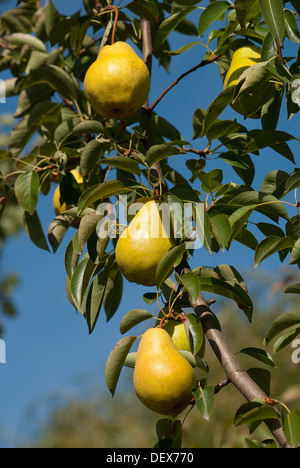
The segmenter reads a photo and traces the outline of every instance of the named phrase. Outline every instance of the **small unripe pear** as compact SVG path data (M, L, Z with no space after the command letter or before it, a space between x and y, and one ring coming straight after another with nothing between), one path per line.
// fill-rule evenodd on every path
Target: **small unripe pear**
M164 323L163 327L169 334L177 349L180 350L192 352L191 349L189 340L188 340L186 328L183 322L178 320L169 320ZM205 344L204 333L203 336L203 340L199 350L196 356L203 358L205 353ZM201 326L200 322L198 326Z
M53 200L53 207L54 211L57 216L63 213L69 209L71 207L66 203L61 201L60 187L58 185L54 193ZM82 176L78 171L77 169L73 169L71 172L78 184L82 184L84 182Z

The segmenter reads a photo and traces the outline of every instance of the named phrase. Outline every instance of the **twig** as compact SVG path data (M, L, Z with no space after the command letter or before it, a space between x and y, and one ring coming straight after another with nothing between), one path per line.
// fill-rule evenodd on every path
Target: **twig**
M214 389L214 393L215 395L220 392L222 388L226 387L227 385L231 384L231 381L228 379L222 381L217 385L216 385Z
M190 74L203 67L216 61L220 58L220 55L213 55L210 59L204 60L201 61L201 63L184 73L178 78L166 89L163 92L150 107L151 112L158 104L169 91L174 87L183 79Z

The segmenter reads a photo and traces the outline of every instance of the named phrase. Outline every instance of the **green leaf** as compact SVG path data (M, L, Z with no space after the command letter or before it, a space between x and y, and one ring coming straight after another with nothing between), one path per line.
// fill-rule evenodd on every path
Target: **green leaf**
M94 278L91 284L88 294L86 304L86 318L90 335L94 329L100 313L103 302L107 280L108 271L104 269Z
M105 291L103 299L104 306L104 310L106 315L107 322L113 317L119 307L123 292L123 277L119 269L115 263L109 271L107 278Z
M79 225L78 232L78 240L81 252L82 252L87 242L91 235L95 232L97 225L97 224L103 217L103 215L101 215L96 212L90 212L92 213L88 213L84 216L82 218Z
M140 17L148 20L152 22L157 22L158 20L159 15L159 11L157 6L153 0L136 0L126 5L127 10L128 9Z
M223 251L225 250L231 237L231 228L230 223L228 217L224 214L225 215L220 214L222 215L217 215L210 217L211 230L217 242Z
M225 1L216 1L214 2L209 4L208 6L203 12L200 17L198 28L198 36L202 36L204 33L215 20L221 19L220 17L228 10L230 5Z
M261 11L267 26L269 29L273 37L277 42L282 47L285 34L285 23L284 8L282 0L259 0L259 3Z
M275 367L275 364L270 354L264 350L259 348L250 347L248 348L243 348L239 353L245 354L250 356L272 367Z
M15 192L17 200L20 206L26 211L30 214L33 215L36 209L38 201L39 185L39 178L38 174L34 171L28 171L20 174L17 178L15 184Z
M289 174L284 171L280 170L274 170L267 174L264 179L261 185L260 190L261 192L266 193L273 195L277 198L281 198L285 191L285 186L286 182L289 177Z
M297 171L289 177L286 183L285 192L287 193L295 189L300 187L300 171Z
M93 261L92 262L87 254L77 265L71 279L71 290L74 300L76 306L84 315L85 300L90 282L94 273L96 266Z
M31 215L28 211L24 211L23 219L25 231L32 242L39 248L44 250L49 251L49 249L45 235L38 215L36 211Z
M187 314L188 324L188 328L192 338L191 348L193 356L194 355L196 355L200 350L203 344L204 336L203 328L201 323L198 319L195 314L191 313Z
M198 368L202 370L207 373L208 371L209 373L209 367L207 363L201 358L197 355L195 355L188 351L184 350L179 350L180 354L188 361L193 368Z
M200 292L200 285L199 278L195 273L189 272L182 275L180 279L185 289L186 289L190 296L193 302L196 302L199 296Z
M72 135L87 135L85 134L94 135L98 135L106 133L106 131L102 123L98 121L94 120L84 120L86 121L82 121L75 126L72 130Z
M274 408L270 406L264 405L258 402L250 402L246 403L239 408L235 415L234 422L235 426L239 426L243 424L247 424L259 421L263 421L267 419L279 419L278 414Z
M277 145L288 141L299 140L295 137L286 132L282 131L274 131L256 130L249 133L252 138L247 145L244 152L251 152L268 147L269 146L275 149Z
M164 20L160 25L156 33L154 45L154 49L159 49L166 40L170 34L180 23L187 15L194 11L196 7L182 7L181 9Z
M257 191L251 190L253 191L245 191L241 193L229 201L229 205L239 207L240 206L252 208L256 203L256 210L276 221L281 217L286 220L289 220L289 216L285 205L272 195L266 194Z
M121 334L125 333L135 326L144 321L153 318L153 315L146 310L142 309L133 309L126 314L121 321L120 326L120 330Z
M287 287L284 292L288 294L300 294L300 283L294 283L296 284L292 284Z
M165 419L157 420L156 429L156 433L159 441L155 444L154 448L181 448L182 438L182 424L180 420Z
M24 116L12 130L9 135L7 143L8 148L11 153L11 155L15 157L18 156L25 146L30 140L33 136L36 133L37 129L36 125L29 125L29 115Z
M141 170L138 163L132 159L127 157L121 156L112 156L108 158L106 158L101 160L101 164L108 165L108 166L123 170L127 172L132 173L138 176L140 176L141 172Z
M108 145L107 145L102 142L97 140L98 139L93 139L86 144L83 149L80 159L80 167L81 173L84 178L88 176L90 172L94 169L103 155L105 150ZM77 126L73 128L77 129Z
M181 261L182 257L186 251L186 245L182 243L181 245L171 248L167 254L163 257L159 264L157 268L156 275L156 283L158 287L163 283L166 278L171 274L175 266Z
M126 358L133 344L137 338L134 336L126 336L117 342L110 354L107 360L105 368L105 378L107 386L113 397L114 396L119 378Z
M27 45L31 47L31 48L41 52L47 52L46 46L45 45L41 40L34 36L30 34L20 33L14 33L9 36L6 36L6 41L17 46L24 47L22 46Z
M193 206L193 215L195 224L195 228L196 232L201 244L208 250L210 254L212 254L211 241L210 222L208 214L206 210L206 207L204 203L198 203Z
M219 116L226 108L232 101L234 96L235 86L230 86L232 87L225 88L213 102L211 103L206 112L203 124L203 135L207 133L210 128L212 127L216 120Z
M299 409L295 409L288 413L283 412L283 429L287 439L289 443L292 448L296 448L300 441L300 411Z
M118 180L109 180L98 185L95 185L91 187L86 191L82 194L78 201L78 207L82 210L100 200L108 197L118 195L124 192L125 188L122 182Z
M157 162L158 162L171 156L180 154L180 149L175 147L175 146L167 144L161 144L159 145L153 145L148 151L146 155L146 162L148 165L150 167Z
M235 8L238 20L239 20L241 27L247 26L246 25L246 24L257 16L260 12L260 10L258 0L236 0L235 3Z
M267 439L263 441L252 440L248 438L245 438L245 440L249 448L256 449L276 449L278 448L276 442L272 439Z
M65 252L65 269L68 276L71 281L71 279L73 274L75 270L79 260L80 256L74 249L73 242L73 240L71 240L68 245Z
M257 205L251 204L247 205L249 206L243 206L237 209L229 218L229 223L231 231L231 233L230 242L235 239L235 238L240 232L247 222L253 211L256 209Z
M299 44L300 42L300 36L296 18L294 14L291 10L286 9L284 10L285 18L285 23L287 36L288 36L290 40Z
M263 261L275 253L281 251L285 249L289 249L293 248L294 244L294 240L290 237L286 237L282 238L275 236L270 236L260 242L255 252L255 268Z
M276 319L269 328L264 339L264 345L268 345L276 336L287 329L296 325L300 324L300 317L294 314L290 313L285 313Z
M291 3L293 7L297 12L300 16L300 4L299 0L291 0Z
M55 65L47 65L40 69L32 70L30 74L22 80L20 90L23 90L32 86L39 84L44 83L48 84L51 88L60 93L64 97L73 101L78 99L80 92L79 84L73 75L69 74L61 68Z
M300 264L300 239L298 239L293 247L290 258L289 264Z
M199 276L200 283L200 287L201 291L220 295L231 299L235 301L240 308L244 311L249 320L251 320L253 308L252 302L250 298L244 289L238 284L233 285L217 278L206 276Z
M197 408L204 419L209 420L213 406L214 400L214 387L209 385L206 385L208 386L198 388L196 389L192 392L196 402Z
M273 351L276 353L280 351L293 342L295 338L299 335L300 331L300 328L296 328L285 334L276 341L273 347Z

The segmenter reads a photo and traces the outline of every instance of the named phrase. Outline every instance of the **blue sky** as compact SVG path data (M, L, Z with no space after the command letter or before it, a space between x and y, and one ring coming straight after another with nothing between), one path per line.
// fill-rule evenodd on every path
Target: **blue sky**
M6 445L15 445L15 434L26 437L24 418L29 406L42 400L46 396L60 391L73 393L78 391L77 380L83 376L96 381L103 382L105 362L111 349L120 338L119 325L122 316L132 308L146 308L142 298L145 288L125 282L124 295L119 311L107 325L102 313L93 334L89 335L85 320L74 312L65 295L64 252L68 242L76 232L71 229L55 255L38 249L33 245L24 233L8 242L3 254L2 267L4 271L17 271L21 280L14 297L19 313L18 318L5 321L5 338L7 349L7 363L0 365L0 445L3 438ZM161 102L156 110L159 114L168 119L181 131L185 140L192 141L192 116L197 107L206 108L222 89L222 83L214 64L189 76L171 91ZM201 47L196 47L173 59L169 75L154 64L153 73L153 82L150 98L150 103L181 74L201 61L204 51ZM242 271L253 267L253 254L246 249L236 244L231 252L211 257L203 248L195 253L195 265L217 265L221 263L230 263ZM293 165L272 151L267 149L257 160L258 166L256 181L258 187L267 172L276 169L293 171ZM54 216L52 209L52 197L41 195L38 207L38 211L45 233ZM62 13L72 13L81 6L81 1L52 1ZM295 135L299 132L299 116L287 124L284 110L279 128ZM273 257L258 268L273 270L278 265L277 257ZM174 49L191 40L176 34L174 41ZM233 171L224 164L222 168L226 175L239 182ZM2 10L14 7L17 1L8 1L0 6ZM229 108L224 114L224 118L239 118L233 111ZM8 100L6 107L0 108L0 112L12 111L12 103ZM294 142L291 146L297 159L298 145ZM194 146L202 149L203 142L195 141ZM182 165L179 160L173 159L182 172ZM215 168L215 163L208 164L209 169ZM260 122L250 122L255 128Z

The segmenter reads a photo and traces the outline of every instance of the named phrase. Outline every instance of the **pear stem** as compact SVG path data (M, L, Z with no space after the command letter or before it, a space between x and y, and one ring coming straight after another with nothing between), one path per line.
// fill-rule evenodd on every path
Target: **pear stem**
M118 21L119 17L119 7L114 6L114 10L115 16L113 28L112 33L111 40L111 44L112 46L115 42L115 38L117 26Z

